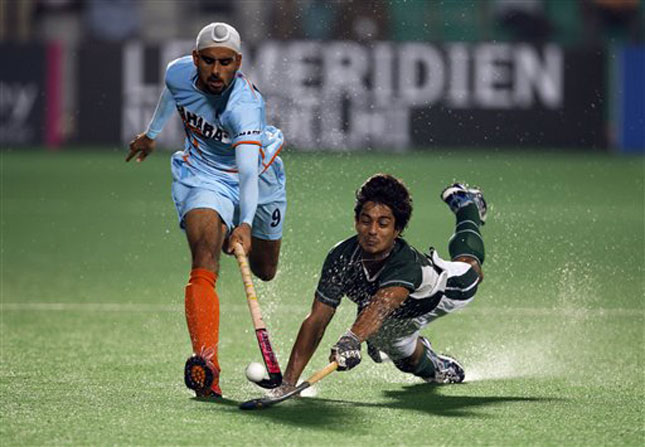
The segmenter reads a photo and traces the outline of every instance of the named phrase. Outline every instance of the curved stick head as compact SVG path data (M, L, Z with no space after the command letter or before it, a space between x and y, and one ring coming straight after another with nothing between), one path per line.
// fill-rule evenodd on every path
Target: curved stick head
M239 405L239 408L243 410L249 410L265 408L271 404L270 401L267 406L267 400L262 398L258 399L255 399L244 402Z
M243 410L259 409L268 407L276 404L286 400L294 396L298 395L304 390L311 386L310 383L305 381L298 386L294 389L278 397L266 397L247 401L240 404L239 408Z
M271 389L276 388L282 384L282 375L279 371L278 373L269 373L269 379L263 379L260 381L255 383L259 386L266 389Z

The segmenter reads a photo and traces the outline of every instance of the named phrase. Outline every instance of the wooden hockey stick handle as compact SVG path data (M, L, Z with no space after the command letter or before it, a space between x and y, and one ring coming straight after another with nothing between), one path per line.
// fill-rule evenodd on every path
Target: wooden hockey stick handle
M253 283L248 259L241 244L237 243L234 247L234 252L241 274L245 290L247 300L247 304L249 308L254 326L255 330L265 329L267 328L262 318L259 306L255 289Z
M322 369L316 372L306 380L304 381L294 389L277 398L272 400L271 398L261 399L263 405L266 405L268 401L271 401L271 404L283 401L291 397L299 394L306 389L314 385L314 384L327 376L338 368L338 364L335 360Z
M333 372L338 368L338 363L335 361L333 361L324 368L320 370L315 373L305 381L310 386L314 384Z

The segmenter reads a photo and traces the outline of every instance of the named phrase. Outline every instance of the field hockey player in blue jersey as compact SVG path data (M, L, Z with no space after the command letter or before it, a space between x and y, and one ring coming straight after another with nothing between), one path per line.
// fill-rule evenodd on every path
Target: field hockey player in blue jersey
M249 258L251 270L260 279L267 281L275 276L278 264L286 205L285 175L282 161L278 155L284 144L282 131L266 123L265 104L261 94L240 69L242 61L241 40L236 28L224 23L210 23L199 32L193 53L170 62L167 67L164 86L158 104L148 128L131 142L126 160L142 161L155 149L155 140L174 110L180 114L186 132L184 150L173 154L171 159L172 195L177 211L181 228L185 230L192 257L191 271L185 291L185 312L193 353L185 365L185 384L201 397L220 397L222 392L219 385L220 369L218 358L219 326L219 299L216 289L220 251L231 253L235 244L241 244Z

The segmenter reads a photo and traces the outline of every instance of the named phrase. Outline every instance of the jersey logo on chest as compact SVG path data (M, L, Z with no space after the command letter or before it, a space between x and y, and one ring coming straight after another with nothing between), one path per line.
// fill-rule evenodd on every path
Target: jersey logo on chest
M216 125L210 123L200 116L187 110L182 106L177 105L177 109L186 128L198 134L207 139L211 139L225 143L230 143L230 137L226 131Z

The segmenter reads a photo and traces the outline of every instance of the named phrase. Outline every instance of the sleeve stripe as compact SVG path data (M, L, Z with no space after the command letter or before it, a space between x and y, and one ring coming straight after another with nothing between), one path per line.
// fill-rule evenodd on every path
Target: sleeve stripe
M267 164L263 163L264 167L264 170L260 173L264 173L270 166L281 151L284 145L284 142L275 153L272 157L270 161ZM262 158L264 158L264 154L261 146L260 150L262 154Z
M235 143L232 146L232 148L234 148L240 145L244 144L248 144L262 146L260 141L240 141Z
M254 97L257 99L257 95L253 86L249 80L245 76L240 73L239 74L238 78L239 77L245 80Z
M318 289L316 289L316 299L321 302L335 308L340 304L339 300L334 300L326 296Z
M380 284L381 287L391 284L400 284L408 286L413 289L414 289L414 284L407 281L399 280L395 280L397 279L388 281L385 282Z

